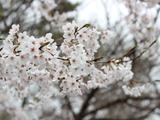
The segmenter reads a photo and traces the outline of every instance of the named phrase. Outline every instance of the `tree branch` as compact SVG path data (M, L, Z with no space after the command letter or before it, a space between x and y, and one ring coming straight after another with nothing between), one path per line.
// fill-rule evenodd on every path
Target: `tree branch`
M76 120L82 120L85 115L86 114L84 114L86 110L89 105L89 102L93 97L98 90L100 88L96 87L98 88L92 89L92 90L87 97L82 106L80 111L77 115Z

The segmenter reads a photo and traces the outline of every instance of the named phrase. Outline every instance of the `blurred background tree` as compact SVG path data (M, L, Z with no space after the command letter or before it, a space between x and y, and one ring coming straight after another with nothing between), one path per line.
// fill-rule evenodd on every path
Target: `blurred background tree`
M138 46L128 56L133 59L133 65L134 77L130 85L144 84L146 85L146 89L141 97L134 97L126 96L120 88L123 83L119 82L112 84L104 89L96 88L92 90L86 90L82 96L74 96L58 97L53 94L53 109L50 109L49 103L44 104L43 114L38 118L41 120L73 120L71 119L80 120L150 120L160 120L160 83L154 80L160 80L159 71L160 66L159 61L159 41L140 57L136 57L142 52L147 49L150 44L155 40L158 40L160 27L160 19L159 14L160 8L158 0L153 0L152 2L149 0L115 0L111 1L107 0L99 0L99 1L103 8L104 17L102 20L104 24L95 22L97 18L96 14L87 21L94 25L98 24L103 27L99 29L107 30L108 29L114 31L114 37L112 41L108 39L107 43L100 48L96 56L104 56L105 60L122 56L126 51L135 46ZM20 24L21 31L28 31L30 35L33 35L39 37L49 32L53 33L53 37L57 42L61 43L61 40L59 40L62 36L61 26L68 21L76 20L79 21L80 13L85 8L89 7L89 5L97 2L97 0L89 0L79 3L75 3L65 0L55 0L56 5L51 2L52 0L47 1L29 0L0 0L0 11L1 15L0 20L0 36L4 37L7 35L12 24ZM112 8L115 8L114 11L119 11L115 15ZM101 8L96 7L96 12ZM85 16L80 19L85 21ZM91 15L87 14L88 18ZM11 118L4 118L7 120Z

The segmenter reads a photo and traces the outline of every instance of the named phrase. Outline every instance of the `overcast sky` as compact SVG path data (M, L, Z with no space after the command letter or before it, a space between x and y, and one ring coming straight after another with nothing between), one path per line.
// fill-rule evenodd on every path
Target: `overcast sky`
M77 8L78 16L77 22L78 21L87 23L88 22L90 22L95 23L100 25L100 27L105 28L107 27L106 18L106 14L107 12L105 7L107 6L107 9L109 13L110 11L111 24L114 24L116 20L120 19L119 12L124 13L121 15L126 15L127 14L127 10L123 4L119 4L115 1L117 0L69 0L74 3L79 2L82 4ZM124 16L120 16L122 17Z

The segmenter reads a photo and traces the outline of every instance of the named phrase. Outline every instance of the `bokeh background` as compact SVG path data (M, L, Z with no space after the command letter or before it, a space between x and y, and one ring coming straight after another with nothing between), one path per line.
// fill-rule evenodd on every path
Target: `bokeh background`
M160 56L160 50L159 48L160 44L159 40L160 30L160 0L45 0L0 0L0 38L5 38L7 35L12 24L20 24L20 31L27 31L30 36L40 37L49 32L53 33L53 37L59 45L62 41L63 33L61 27L68 22L74 21L86 24L87 23L97 26L99 30L108 30L113 31L114 37L111 39L107 39L107 44L102 45L96 56L104 56L105 61L111 58L117 58L123 55L126 51L135 46L138 46L129 56L130 58L134 58L147 48L154 40L158 40L155 44L143 54L140 58L133 60L133 68L134 76L131 82L135 85L146 85L145 90L140 97L133 97L125 95L120 86L124 83L118 82L110 85L103 89L97 88L90 90L87 89L82 96L71 96L61 97L54 95L51 102L44 103L41 116L39 116L38 120L159 120L160 118ZM12 118L6 118L3 116L10 115L3 111L0 112L0 120L12 120Z

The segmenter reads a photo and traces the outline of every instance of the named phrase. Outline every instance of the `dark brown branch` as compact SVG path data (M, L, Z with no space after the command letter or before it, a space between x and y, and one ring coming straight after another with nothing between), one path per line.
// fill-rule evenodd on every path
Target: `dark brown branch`
M160 7L157 9L156 16L154 19L154 23L156 23L158 18L159 18Z
M140 101L145 100L149 99L147 100L159 99L160 97L160 96L158 97L153 98L151 97L141 97L133 98L135 97L131 98L133 97L127 97L119 99L116 100L110 103L108 103L99 107L98 107L93 110L86 113L85 112L85 116L91 114L95 114L97 111L108 108L115 105L122 103L126 103L129 99L132 100L137 101L142 100Z
M89 94L88 96L87 94L87 97L82 106L80 111L77 115L76 120L82 120L85 115L84 114L89 105L89 103L90 101L98 90L100 88L96 88L92 90Z
M119 119L115 118L99 118L93 120L142 120L146 118L153 112L154 112L154 110L160 107L160 104L151 109L144 115L138 117L126 118L117 118Z
M93 114L100 110L110 107L113 105L115 105L119 103L122 103L127 102L127 98L122 98L124 99L119 99L115 101L111 102L113 103L108 103L105 105L98 107L95 109L86 113L85 116L91 114Z
M74 112L70 102L67 96L65 98L67 102L68 107L72 113L74 118L76 119L76 115L75 112Z

